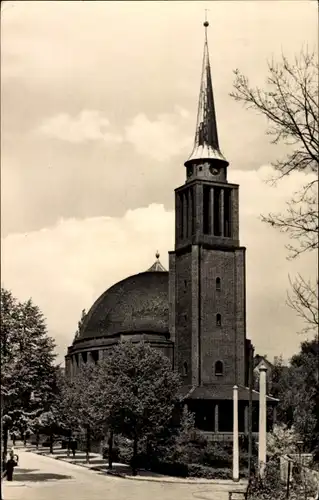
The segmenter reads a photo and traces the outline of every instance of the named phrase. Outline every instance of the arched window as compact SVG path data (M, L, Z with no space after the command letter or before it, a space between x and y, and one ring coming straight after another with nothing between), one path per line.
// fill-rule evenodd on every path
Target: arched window
M222 315L218 314L216 316L216 324L217 326L221 326L221 316Z
M220 291L221 289L221 280L218 276L216 279L216 290Z
M184 362L183 367L183 376L187 376L188 372L188 366L187 362Z
M223 362L219 360L220 361L216 361L215 366L215 376L222 376L224 372L224 369Z

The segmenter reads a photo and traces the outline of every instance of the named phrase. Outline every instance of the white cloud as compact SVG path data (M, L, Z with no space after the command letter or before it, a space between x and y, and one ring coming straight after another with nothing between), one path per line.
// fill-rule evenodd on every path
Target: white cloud
M47 318L50 332L57 340L60 356L64 356L67 345L71 343L82 308L89 308L93 302L105 289L126 276L146 270L153 263L156 250L160 250L163 266L168 266L167 251L174 248L174 211L166 211L162 205L154 204L147 207L129 211L121 218L101 217L97 218L60 220L55 226L27 234L12 234L2 240L2 283L22 300L32 296ZM294 275L299 271L306 276L312 276L316 265L315 257L305 256L301 259L291 262L287 261L285 248L286 238L273 229L264 225L259 219L259 214L268 210L279 211L284 209L286 201L305 178L305 174L297 173L282 181L279 188L272 188L262 181L269 173L271 167L263 167L256 171L245 172L229 170L230 180L240 184L241 243L247 247L247 333L252 339L258 351L272 356L282 352L287 358L297 349L301 339L296 333L300 328L300 323L290 309L285 305L286 291L289 285L288 274Z
M158 115L154 120L149 119L146 115L142 113L135 116L130 125L125 127L125 132L126 140L131 143L139 154L148 156L153 159L164 162L177 155L179 155L183 152L187 153L192 144L192 138L185 134L183 127L185 121L189 116L188 111L180 107L175 107L175 113Z
M131 144L138 153L147 157L164 162L190 148L192 141L185 133L183 126L189 117L189 112L180 106L176 106L171 114L160 114L153 121L142 113L135 116L131 121L129 125L125 126L123 136L112 132L110 122L102 112L94 110L83 110L77 116L73 117L65 113L58 114L47 119L37 128L36 132L52 138L73 143L80 143L90 141L99 141L116 144L126 141Z
M38 128L38 132L50 137L73 143L79 143L89 141L96 141L100 140L106 143L119 143L123 140L120 135L109 132L110 125L109 121L102 112L94 110L83 110L77 116L72 117L66 113L59 114L48 119Z

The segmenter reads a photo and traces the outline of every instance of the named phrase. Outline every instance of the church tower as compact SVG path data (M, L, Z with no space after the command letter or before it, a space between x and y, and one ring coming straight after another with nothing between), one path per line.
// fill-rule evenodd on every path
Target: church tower
M204 51L194 148L189 158L185 163L186 171L186 182L175 190L175 250L169 254L169 271L170 327L171 339L175 341L174 358L174 367L182 374L184 386L222 386L245 385L246 379L246 359L245 262L245 248L239 245L239 185L228 183L227 176L228 162L221 152L218 137L207 37L208 22L206 20Z

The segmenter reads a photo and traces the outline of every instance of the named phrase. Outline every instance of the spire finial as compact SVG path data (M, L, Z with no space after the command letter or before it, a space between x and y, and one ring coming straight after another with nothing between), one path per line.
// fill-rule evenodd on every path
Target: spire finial
M207 26L208 28L209 24L207 17L207 13L209 9L205 9L205 22L203 24L205 28L205 31L207 31Z
M159 260L160 255L158 250L157 249L155 256L156 256L156 260L152 266L148 269L148 272L154 272L154 271L158 272L158 271L162 272L166 272L166 270L162 265Z

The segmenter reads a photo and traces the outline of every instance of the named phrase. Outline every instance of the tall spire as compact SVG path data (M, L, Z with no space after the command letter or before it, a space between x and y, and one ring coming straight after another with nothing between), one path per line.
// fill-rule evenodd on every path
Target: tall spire
M185 164L194 160L216 160L223 163L225 167L229 164L220 151L217 130L217 125L211 76L207 35L207 30L209 23L206 18L203 24L205 28L204 52L203 59L201 81L197 120L194 147L192 152L189 158Z

